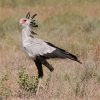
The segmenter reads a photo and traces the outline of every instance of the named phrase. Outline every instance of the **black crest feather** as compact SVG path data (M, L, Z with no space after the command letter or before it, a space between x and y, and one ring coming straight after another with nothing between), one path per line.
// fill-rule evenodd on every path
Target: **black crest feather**
M26 15L26 18L29 19L30 17L30 13L29 11Z
M38 15L36 14L35 14L30 18L32 19L36 16Z
M32 27L38 27L38 26L35 21L34 19L36 15L37 17L37 14L34 14L34 15L30 17L30 13L29 11L26 15L26 18L31 20L30 25Z

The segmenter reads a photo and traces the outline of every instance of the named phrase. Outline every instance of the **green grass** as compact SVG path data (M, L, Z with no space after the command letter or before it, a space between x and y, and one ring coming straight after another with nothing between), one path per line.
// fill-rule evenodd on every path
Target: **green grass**
M25 71L25 69L24 69L20 71L19 74L19 82L18 82L20 86L23 90L28 91L26 92L36 93L37 88L38 84L38 78L34 76L35 77L30 77Z
M68 98L68 100L99 100L100 95L99 91L100 83L100 37L100 20L99 16L100 16L99 12L100 8L99 5L100 1L98 0L41 0L26 0L28 1L22 0L0 0L0 8L1 13L0 20L0 99L7 99L11 100L20 99L25 100L37 98L35 99L39 100L50 100L54 99L60 100ZM37 37L50 42L64 49L73 53L79 57L83 63L82 65L72 62L68 60L51 60L49 61L55 69L51 75L45 67L43 67L44 72L44 76L43 81L44 88L40 90L39 96L36 97L33 92L36 92L37 84L34 83L34 79L32 76L37 76L37 71L35 66L33 62L29 59L27 57L23 52L21 45L21 28L19 25L19 19L25 16L25 14L29 11L32 13L38 13L37 19L39 26L37 29L32 29L39 35L35 37ZM26 70L21 70L23 65Z
M95 0L72 0L74 1L70 0L41 0L43 1L39 0L26 0L28 1L22 0L1 0L0 2L0 6L3 7L9 6L10 7L15 7L13 8L18 7L24 6L22 7L33 6L39 5L43 6L50 5L61 4L59 3L64 4L65 3L66 4L73 3L77 4L78 2L78 4L89 3L100 3L100 1L98 0L93 1Z

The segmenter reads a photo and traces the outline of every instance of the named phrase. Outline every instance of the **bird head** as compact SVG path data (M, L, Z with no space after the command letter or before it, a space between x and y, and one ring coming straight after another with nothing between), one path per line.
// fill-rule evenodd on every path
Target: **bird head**
M37 14L32 15L34 16L30 16L30 12L27 13L25 18L21 18L19 22L22 27L28 27L26 26L34 27L38 27L38 26L35 22L34 18Z

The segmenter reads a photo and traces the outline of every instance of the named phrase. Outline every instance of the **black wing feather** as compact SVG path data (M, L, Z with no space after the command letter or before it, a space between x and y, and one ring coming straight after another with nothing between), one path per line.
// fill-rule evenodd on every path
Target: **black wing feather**
M70 59L78 62L81 63L76 56L66 51L65 50L58 47L48 42L46 42L47 44L57 49L51 53L44 54L43 56L45 59L54 58L63 58L61 59L69 58Z

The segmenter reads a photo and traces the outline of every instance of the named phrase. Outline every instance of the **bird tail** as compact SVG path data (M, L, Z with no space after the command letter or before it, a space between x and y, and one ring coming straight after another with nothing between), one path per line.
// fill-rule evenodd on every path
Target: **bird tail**
M83 63L74 55L62 49L58 48L57 49L55 52L55 56L56 54L57 58L65 58L63 59L68 58L72 60L76 61L81 64Z
M47 44L55 48L56 48L56 50L49 54L49 52L47 55L43 55L47 58L61 58L65 59L68 58L72 60L76 61L81 64L83 63L74 55L66 51L65 50L58 47L52 44L53 43L46 42Z

